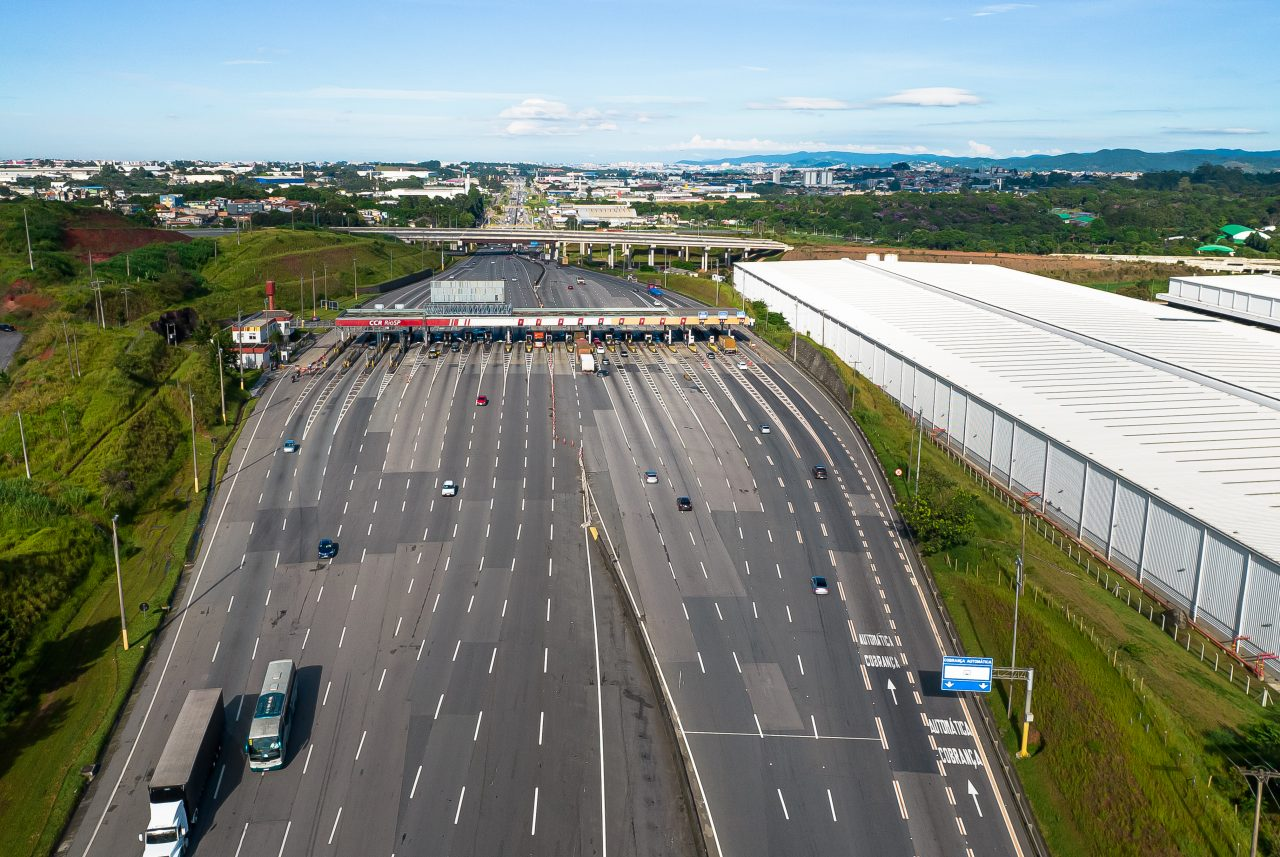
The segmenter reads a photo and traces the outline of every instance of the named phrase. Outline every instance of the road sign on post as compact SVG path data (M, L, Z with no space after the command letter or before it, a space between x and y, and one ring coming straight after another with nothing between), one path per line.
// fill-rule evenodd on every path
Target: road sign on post
M987 693L991 691L992 685L993 659L987 658L956 656L943 656L941 690L954 692L971 691Z

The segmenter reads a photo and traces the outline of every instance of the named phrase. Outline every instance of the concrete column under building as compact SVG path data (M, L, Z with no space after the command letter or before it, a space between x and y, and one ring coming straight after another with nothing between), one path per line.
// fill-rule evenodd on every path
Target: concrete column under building
M710 248L704 247L703 250L701 270L705 272L709 267L709 252Z
M579 251L580 257L586 258L588 253L587 246L585 242L579 242Z
M615 245L611 244L608 247L608 268L615 268Z
M651 268L655 267L655 249L652 245L649 247L648 260L648 266Z
M632 249L630 245L624 244L623 247L623 260L624 268L629 269L631 268L632 256Z

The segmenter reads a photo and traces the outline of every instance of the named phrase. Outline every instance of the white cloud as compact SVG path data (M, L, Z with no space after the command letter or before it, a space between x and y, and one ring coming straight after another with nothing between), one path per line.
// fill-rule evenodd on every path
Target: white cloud
M518 104L502 110L499 114L499 118L550 120L560 120L572 118L572 114L567 105L562 102L554 101L538 98L526 98Z
M318 87L299 93L283 93L289 95L299 95L310 98L339 100L343 99L358 100L429 101L475 100L511 99L524 97L520 94L497 92L476 92L441 90L421 90L378 88L355 88L326 86Z
M263 65L272 64L271 61L258 59L231 59L222 61L223 65L235 66L240 65Z
M603 112L595 108L573 109L563 102L533 97L504 109L498 114L499 118L513 120L504 127L503 134L510 136L569 136L591 131L618 131L619 127L615 119L630 118L643 122L645 117L624 117L615 111Z
M743 70L748 71L759 73L764 73L770 70L768 67L749 65L745 66L741 66Z
M953 107L961 105L974 105L982 103L982 99L967 90L953 87L924 87L904 90L893 95L878 99L875 103L883 105L937 107Z
M784 142L758 138L742 139L718 138L706 138L699 134L695 134L688 140L656 148L667 151L728 151L771 153L785 153L797 151L830 151L869 154L894 153L925 153L931 150L919 145L868 145L849 143L834 143L822 141L796 141Z
M992 146L973 140L968 140L969 154L976 157L991 157L995 151Z
M1224 127L1220 128L1169 128L1164 131L1168 134L1187 135L1219 135L1236 136L1265 134L1263 130L1245 127Z
M997 4L991 4L981 7L973 13L973 17L982 17L1005 13L1022 9L1035 8L1035 4L1017 3L999 3Z
M855 109L859 106L846 101L825 97L788 96L779 98L773 102L753 102L747 104L748 109L759 110L784 110L807 111L832 110L846 110Z

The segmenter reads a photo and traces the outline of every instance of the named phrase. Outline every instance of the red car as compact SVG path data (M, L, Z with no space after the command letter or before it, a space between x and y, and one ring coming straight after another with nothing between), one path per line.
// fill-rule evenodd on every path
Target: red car
M483 395L478 395L476 401L477 406L487 406L489 401L487 396Z

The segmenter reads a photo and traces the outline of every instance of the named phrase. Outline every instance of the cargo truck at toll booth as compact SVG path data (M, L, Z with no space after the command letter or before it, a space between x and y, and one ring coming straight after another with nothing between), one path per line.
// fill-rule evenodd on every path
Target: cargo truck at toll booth
M596 368L596 361L591 344L584 338L580 338L575 341L575 350L577 354L577 358L581 372L588 373L594 372Z
M220 688L193 690L189 692L148 783L150 818L146 831L138 837L144 843L143 857L178 857L189 850L191 830L198 818L199 803L222 746L225 721L222 692Z

